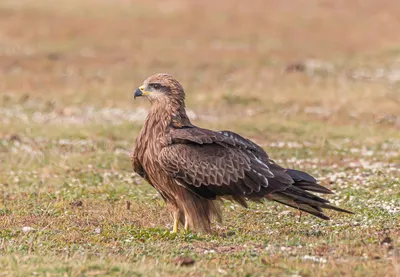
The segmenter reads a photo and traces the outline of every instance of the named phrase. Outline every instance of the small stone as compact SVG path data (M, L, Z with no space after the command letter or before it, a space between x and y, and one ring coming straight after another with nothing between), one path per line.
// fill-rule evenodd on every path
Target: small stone
M387 244L391 244L392 243L392 239L388 236L387 236L381 241L381 245Z
M70 205L74 207L82 207L83 205L83 201L81 200L77 200L70 203Z
M179 257L174 260L174 264L176 264L178 266L190 266L194 264L195 262L195 260L189 257Z
M16 141L21 142L21 139L19 135L17 134L12 134L9 138L10 141Z
M22 226L22 230L25 234L26 233L36 230L35 229L29 226L24 226L23 228Z
M304 63L300 62L293 62L295 63L291 63L286 66L285 71L289 73L290 72L302 72L306 71L306 65Z

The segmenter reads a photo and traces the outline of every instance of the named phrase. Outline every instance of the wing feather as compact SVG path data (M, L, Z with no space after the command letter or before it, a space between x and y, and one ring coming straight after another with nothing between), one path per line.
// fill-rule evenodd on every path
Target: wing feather
M292 180L287 184L269 187L268 177L274 176L267 165L257 160L252 153L248 153L245 149L233 147L229 144L227 145L204 143L200 144L192 143L176 143L163 148L158 158L161 166L170 176L178 180L180 184L184 184L189 189L200 195L214 198L219 195L223 195L238 196L250 198L255 194L259 198L277 190L283 190L293 182ZM189 141L194 142L194 140L191 136ZM208 141L202 138L201 141ZM181 142L183 137L179 137Z
M314 178L307 173L295 170L282 168L271 160L263 149L251 141L229 131L214 132L206 129L191 127L192 128L171 129L166 140L171 143L161 150L158 160L162 169L180 184L200 196L209 199L215 199L220 196L229 198L246 207L246 200L259 201L266 197L275 201L310 213L324 219L330 219L323 214L322 208L326 208L344 212L348 211L329 205L329 201L312 194L306 191L326 193L331 193L331 191L319 185Z

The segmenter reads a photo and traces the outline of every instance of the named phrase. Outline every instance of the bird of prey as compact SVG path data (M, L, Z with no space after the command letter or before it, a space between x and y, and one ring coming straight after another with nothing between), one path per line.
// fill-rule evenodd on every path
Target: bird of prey
M180 83L169 74L156 74L146 79L143 84L134 92L134 98L145 97L151 102L151 108L140 132L136 139L136 144L131 156L134 171L156 189L164 200L174 219L173 232L177 232L180 224L184 225L184 230L199 229L210 233L211 219L222 220L219 205L222 199L234 201L247 208L247 201L254 201L259 202L264 199L272 200L280 203L311 214L325 220L330 218L324 214L323 208L348 213L352 212L331 205L328 200L315 195L314 192L318 193L331 194L330 190L318 184L314 178L305 172L281 167L274 162L260 146L250 140L230 131L213 131L195 126L190 121L185 110L185 95L184 90Z

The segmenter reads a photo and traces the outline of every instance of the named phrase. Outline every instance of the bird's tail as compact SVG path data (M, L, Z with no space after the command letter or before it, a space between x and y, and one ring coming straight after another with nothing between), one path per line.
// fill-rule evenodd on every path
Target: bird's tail
M329 220L330 218L324 214L323 208L353 214L353 212L333 206L334 205L329 204L329 201L313 194L307 191L328 194L332 194L333 192L317 183L315 179L307 173L295 170L288 169L287 172L295 182L292 186L283 191L274 193L270 197L275 201L280 203L306 212L325 220Z

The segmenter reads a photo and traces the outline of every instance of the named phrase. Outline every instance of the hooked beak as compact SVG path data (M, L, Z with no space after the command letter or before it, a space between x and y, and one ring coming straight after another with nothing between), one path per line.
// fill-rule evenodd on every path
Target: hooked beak
M136 99L136 97L139 97L144 95L144 87L142 86L138 88L137 89L134 94L134 99Z

